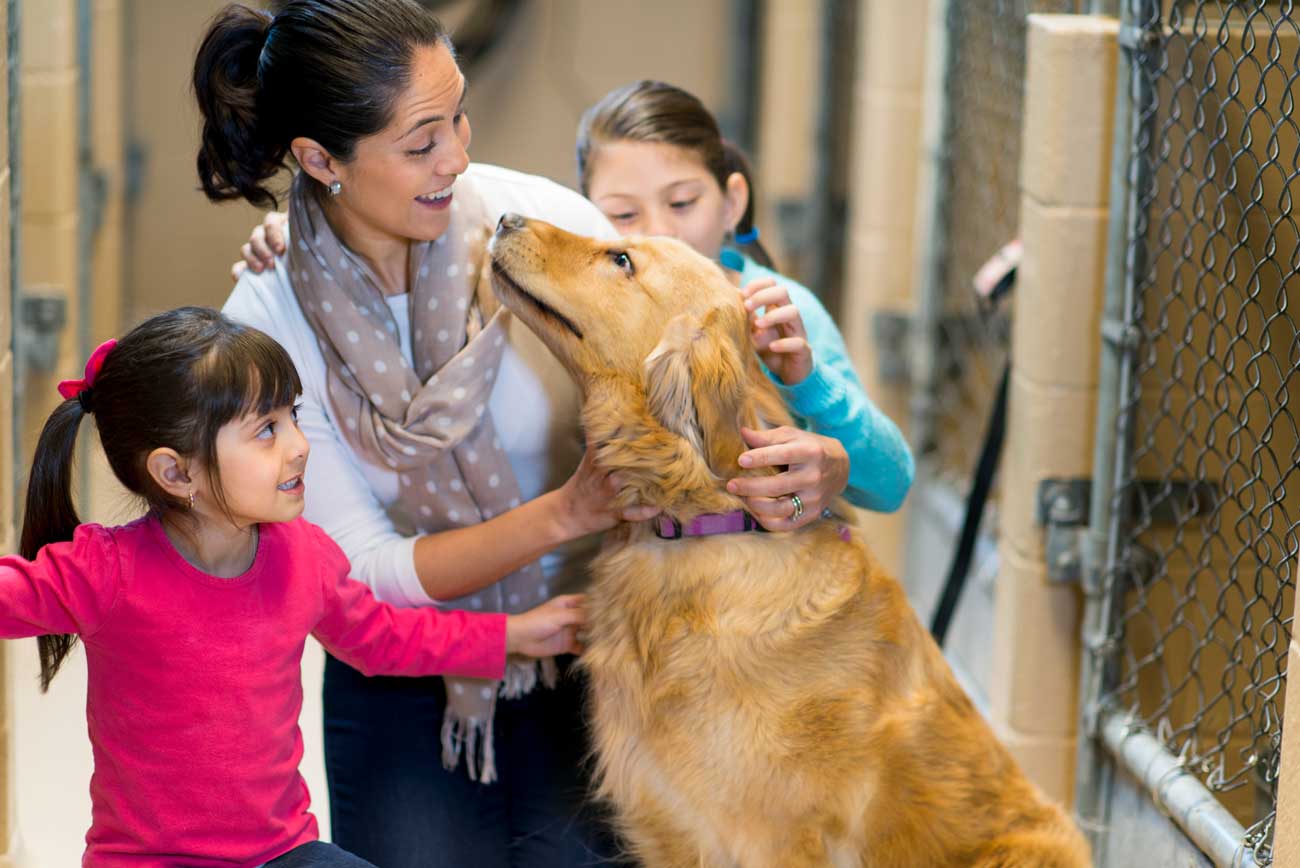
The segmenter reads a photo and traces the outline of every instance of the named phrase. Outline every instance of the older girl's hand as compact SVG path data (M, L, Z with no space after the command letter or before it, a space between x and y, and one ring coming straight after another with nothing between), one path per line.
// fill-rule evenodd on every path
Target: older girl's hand
M274 267L276 257L285 252L286 230L289 215L285 212L270 211L264 216L263 221L252 230L249 241L240 248L242 259L233 264L231 270L232 279L237 281L246 268L257 274Z
M565 531L565 538L576 538L609 529L622 521L644 521L660 513L657 508L642 505L623 508L615 506L614 501L623 486L617 473L606 472L596 465L593 445L589 443L577 469L558 491L556 520Z
M745 499L747 509L768 531L787 531L806 525L817 518L847 486L849 467L848 453L838 440L789 426L760 431L741 427L741 435L751 448L739 456L740 466L747 468L770 466L785 468L776 475L734 478L727 483L727 491ZM795 508L791 495L796 495L802 503L802 513L798 519L793 518Z
M805 328L799 311L791 301L787 290L768 277L750 282L740 290L750 317L752 341L765 365L784 385L791 386L803 381L812 371L813 359Z

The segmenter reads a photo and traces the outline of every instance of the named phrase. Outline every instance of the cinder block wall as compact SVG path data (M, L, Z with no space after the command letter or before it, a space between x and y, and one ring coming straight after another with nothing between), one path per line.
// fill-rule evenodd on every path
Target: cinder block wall
M850 148L852 176L845 287L840 322L844 338L869 396L907 435L910 421L910 393L907 379L886 378L875 324L881 316L897 315L907 322L914 314L913 286L914 246L922 131L929 0L906 5L890 0L866 0L859 14L858 70L854 87L855 127ZM862 513L863 526L882 565L893 574L901 575L905 509L894 514Z
M1282 730L1282 750L1277 819L1274 837L1274 864L1280 866L1300 865L1300 726L1288 726ZM1285 719L1300 721L1300 678L1288 679L1285 700ZM1293 635L1289 644L1287 669L1288 673L1300 673L1300 639ZM1295 580L1300 583L1300 568ZM1293 607L1292 620L1293 625L1295 613Z
M1020 230L1025 249L1016 289L1007 437L1004 450L999 573L996 590L995 640L991 700L994 727L1033 780L1056 799L1069 804L1073 795L1081 598L1076 586L1052 584L1048 579L1043 532L1034 514L1039 483L1044 478L1089 478L1091 470L1108 215L1109 161L1113 115L1118 24L1114 19L1071 15L1031 15L1029 20L1021 170Z
M757 139L757 154L753 154L758 198L757 224L761 227L763 242L782 273L797 278L800 274L792 255L798 240L783 237L777 207L783 200L806 203L811 191L814 164L811 143L815 133L818 98L810 90L817 85L820 54L820 4L796 0L767 0L762 27L761 74ZM821 287L809 287L816 293Z
M13 477L14 461L12 445L14 436L13 389L14 359L12 349L13 342L11 260L10 237L12 225L11 208L12 179L10 169L8 111L10 82L6 44L0 44L0 102L0 552L10 552L16 547L17 525L13 511ZM12 705L8 669L8 649L0 643L0 868L10 865L9 853L13 824L13 765L11 761L11 725ZM8 31L7 7L0 7L0 20L4 25L0 32Z
M23 246L20 278L24 293L61 297L66 301L67 321L59 339L57 364L53 371L29 371L24 379L24 426L21 461L33 451L42 423L60 400L54 387L60 379L74 375L81 352L78 340L80 313L76 308L78 277L78 226L77 90L79 81L76 53L76 0L22 0L20 22L20 58L22 177L21 213Z

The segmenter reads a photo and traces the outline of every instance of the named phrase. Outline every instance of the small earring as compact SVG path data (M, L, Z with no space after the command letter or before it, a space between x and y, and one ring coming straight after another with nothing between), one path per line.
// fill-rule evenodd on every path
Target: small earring
M342 185L339 180L335 179L328 184L328 190L331 196L338 196L342 190Z
M195 504L195 495L193 489L188 493L189 507L192 511Z

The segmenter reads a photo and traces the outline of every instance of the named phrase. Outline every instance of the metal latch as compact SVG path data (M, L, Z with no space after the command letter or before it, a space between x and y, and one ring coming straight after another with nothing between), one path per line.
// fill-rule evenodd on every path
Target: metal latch
M59 337L67 321L67 302L63 294L51 292L47 287L45 292L38 290L24 292L20 298L18 307L19 327L16 331L16 348L26 370L53 371L58 363Z
M1064 583L1081 581L1091 502L1092 480L1087 478L1057 479L1048 478L1041 481L1038 488L1037 521L1046 530L1045 555L1050 580ZM1145 524L1171 526L1200 518L1214 511L1222 495L1214 483L1198 480L1145 479L1132 482L1125 486L1124 511L1129 516L1141 516ZM1149 565L1129 565L1133 568L1149 569Z
M1039 485L1037 511L1038 523L1046 529L1045 554L1049 579L1054 582L1071 583L1080 581L1082 574L1082 557L1090 505L1091 479L1045 479Z

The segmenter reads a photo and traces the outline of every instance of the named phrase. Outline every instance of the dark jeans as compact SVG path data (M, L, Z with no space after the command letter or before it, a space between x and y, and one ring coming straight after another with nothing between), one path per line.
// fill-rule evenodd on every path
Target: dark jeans
M498 780L486 785L470 781L462 764L450 773L441 764L440 732L445 696L442 678L366 677L330 656L326 658L324 684L324 741L333 841L384 868L561 868L618 864L609 828L587 797L586 732L582 711L583 685L574 672L564 673L556 689L539 688L523 698L497 701L493 732Z
M267 863L263 868L377 868L373 864L349 853L332 844L316 841L301 845Z

